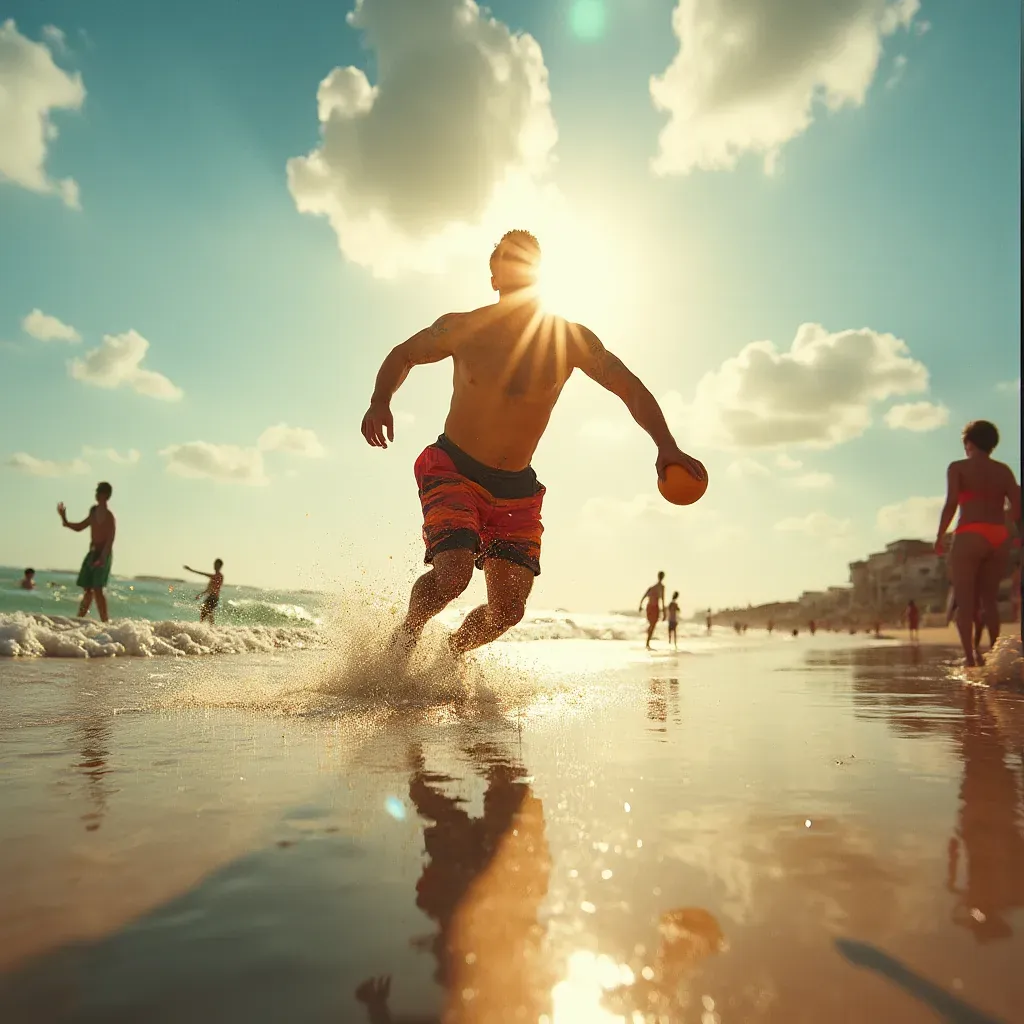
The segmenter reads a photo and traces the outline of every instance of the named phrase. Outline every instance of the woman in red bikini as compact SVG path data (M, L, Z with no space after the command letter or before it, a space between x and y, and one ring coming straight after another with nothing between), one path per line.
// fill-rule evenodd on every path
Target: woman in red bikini
M991 422L979 420L967 424L962 435L966 458L950 464L947 471L947 498L940 517L935 550L942 555L946 532L959 505L960 512L950 555L949 568L956 607L956 621L968 668L982 661L971 636L977 613L989 632L990 644L994 644L999 634L998 589L1007 567L1010 532L1007 525L1007 502L1011 522L1018 523L1021 515L1021 490L1010 467L990 458L999 441L998 430Z

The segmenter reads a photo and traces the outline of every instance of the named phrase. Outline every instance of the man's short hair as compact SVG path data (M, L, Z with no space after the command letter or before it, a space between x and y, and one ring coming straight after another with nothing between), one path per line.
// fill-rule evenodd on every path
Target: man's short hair
M223 561L219 558L215 560L214 565L215 571L219 571L223 565Z
M98 494L101 494L108 499L112 496L112 487L110 483L103 481L98 484L96 489Z
M963 431L962 436L964 442L970 442L977 448L987 454L991 453L997 446L999 442L999 431L993 423L983 420L976 420L967 424Z
M35 572L34 568L27 568L23 571L25 575L33 575L36 573Z
M492 276L496 276L497 269L502 260L512 257L524 262L539 263L541 255L540 245L536 237L531 233L522 229L516 229L506 232L495 246L490 257L489 263Z

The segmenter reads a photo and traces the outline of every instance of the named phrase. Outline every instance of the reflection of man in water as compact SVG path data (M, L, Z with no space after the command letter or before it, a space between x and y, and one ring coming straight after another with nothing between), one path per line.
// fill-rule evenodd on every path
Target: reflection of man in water
M984 697L967 687L964 692L964 720L960 739L964 770L960 791L961 803L957 833L950 841L948 888L960 896L953 913L954 922L971 930L979 943L1007 938L1013 933L1005 915L1024 905L1024 837L1020 828L1024 817L1024 794L1008 764L1006 747ZM956 886L961 850L965 855L966 880L962 889Z
M522 778L523 766L499 756L495 750L481 747L471 751L486 779L482 818L471 817L462 806L464 800L444 793L445 777L427 771L420 750L412 752L409 797L425 824L424 843L427 859L417 885L417 906L437 924L437 932L416 944L431 951L438 962L433 978L446 990L441 1021L462 1024L488 1024L505 1020L535 1021L549 1009L551 983L541 951L545 933L538 921L538 909L548 890L551 859L544 831L543 805ZM373 1022L400 1022L387 1011L388 979L369 980L356 993L366 1003Z

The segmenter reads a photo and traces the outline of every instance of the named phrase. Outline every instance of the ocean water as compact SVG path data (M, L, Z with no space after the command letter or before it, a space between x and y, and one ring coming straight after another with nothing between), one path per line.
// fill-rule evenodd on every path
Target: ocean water
M349 632L390 630L400 610L390 601L379 609L367 608L364 598L352 603L343 595L303 591L273 591L253 587L224 585L214 625L200 624L198 595L203 588L202 582L113 577L107 590L111 623L103 624L95 617L75 618L81 594L71 573L37 571L35 591L24 591L17 586L23 570L0 566L0 657L99 657L257 653L322 646L336 639L339 629ZM503 638L508 642L572 639L636 642L645 636L645 620L639 616L530 609L523 621ZM679 629L680 649L693 654L766 641L766 635L751 631L749 637L738 637L731 631L717 629L711 637L696 623L681 623ZM455 629L470 608L454 606L439 617L442 627ZM659 626L660 648L666 648L664 624Z

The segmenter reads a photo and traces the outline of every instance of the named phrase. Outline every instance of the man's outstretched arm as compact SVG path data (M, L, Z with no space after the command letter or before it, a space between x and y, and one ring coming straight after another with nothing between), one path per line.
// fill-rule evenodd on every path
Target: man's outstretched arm
M452 355L452 333L459 319L459 314L449 314L440 318L432 325L391 350L383 362L377 375L369 407L362 420L361 431L367 442L372 446L387 448L387 441L394 441L393 417L390 408L390 399L404 381L413 366L437 362Z
M678 463L697 479L706 479L707 474L703 464L682 452L676 443L656 399L635 374L631 372L619 358L607 350L594 333L581 325L574 325L569 332L575 343L572 347L574 363L589 377L620 398L629 410L636 422L651 436L658 448L657 469L659 478L664 478L665 466Z

